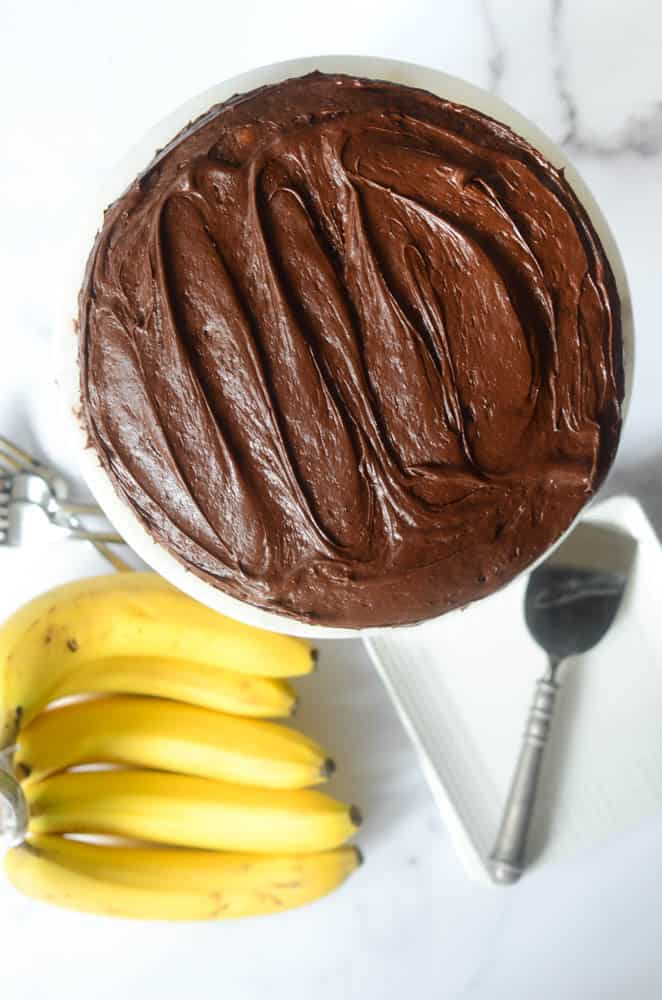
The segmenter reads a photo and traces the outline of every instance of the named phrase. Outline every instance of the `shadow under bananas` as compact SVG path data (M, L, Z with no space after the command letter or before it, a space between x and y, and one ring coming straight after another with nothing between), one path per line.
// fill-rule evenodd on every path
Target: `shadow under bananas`
M336 763L336 772L324 788L338 798L359 806L364 821L357 835L358 842L367 851L410 814L428 794L416 755L385 690L359 640L327 640L318 644L319 656L316 670L312 674L294 681L300 702L292 723L322 745Z

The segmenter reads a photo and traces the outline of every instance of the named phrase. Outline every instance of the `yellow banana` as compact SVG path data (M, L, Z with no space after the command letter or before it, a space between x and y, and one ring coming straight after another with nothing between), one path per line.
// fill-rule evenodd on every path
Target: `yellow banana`
M69 704L42 713L20 732L14 761L17 774L30 782L38 781L55 772L89 763L112 763L174 772L251 785L278 788L300 788L326 780L333 770L333 763L319 746L301 733L278 724L234 717L207 709L154 698L117 696Z
M212 665L171 658L145 657L113 657L99 660L83 662L81 666L62 673L52 687L44 690L39 700L31 699L30 719L50 701L69 696L96 693L119 693L156 696L237 715L267 718L284 717L291 715L295 708L297 699L291 686L283 679L252 676Z
M176 659L261 677L297 676L311 671L315 654L305 641L256 629L227 618L203 606L152 573L120 573L76 581L51 590L23 606L0 628L0 749L13 741L19 721L27 721L49 701L68 675L83 670L88 663L126 658Z
M307 903L331 891L344 881L360 862L358 849L350 847L319 853L280 857L156 848L140 848L92 845L57 837L35 837L7 853L4 866L16 889L32 897L84 912L141 919L180 920L208 920L277 912Z
M25 787L30 815L30 832L34 834L72 833L106 834L158 843L218 850L234 850L261 853L304 853L337 847L356 831L361 819L358 810L315 790L263 789L190 776L151 771L117 770L109 771L66 772Z

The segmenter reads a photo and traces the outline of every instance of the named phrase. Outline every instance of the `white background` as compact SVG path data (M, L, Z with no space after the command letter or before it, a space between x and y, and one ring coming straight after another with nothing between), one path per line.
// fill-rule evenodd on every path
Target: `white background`
M69 214L109 167L150 125L195 92L255 65L317 53L354 52L419 61L492 88L560 141L590 184L619 242L632 287L638 348L634 399L620 454L606 492L626 489L641 498L659 531L662 526L661 286L662 282L662 8L657 0L510 0L302 2L195 0L28 3L0 0L0 429L75 473L75 463L53 417L48 346L61 266L74 239ZM0 997L4 1000L217 997L240 1000L269 996L275 1000L395 1000L405 996L434 1000L560 1000L660 1000L662 986L662 818L571 863L541 870L510 890L486 890L465 881L404 735L358 644L328 643L318 675L301 683L301 724L333 750L340 767L334 791L360 803L367 818L360 840L368 861L358 875L329 900L276 918L215 925L138 925L79 916L30 903L0 886ZM0 555L0 588L13 584Z

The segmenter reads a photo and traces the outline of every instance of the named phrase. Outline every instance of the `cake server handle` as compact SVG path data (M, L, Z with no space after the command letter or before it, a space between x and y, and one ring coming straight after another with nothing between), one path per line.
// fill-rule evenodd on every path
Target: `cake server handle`
M548 670L537 682L519 756L494 846L488 860L488 870L493 881L503 885L513 883L519 879L524 870L526 845L534 809L543 755L547 743L559 686L556 676L562 660L550 658Z

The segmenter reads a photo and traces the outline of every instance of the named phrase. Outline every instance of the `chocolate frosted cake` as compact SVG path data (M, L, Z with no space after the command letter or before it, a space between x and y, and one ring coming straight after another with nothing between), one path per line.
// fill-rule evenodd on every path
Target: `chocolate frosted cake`
M183 130L108 210L92 253L80 297L80 349L83 413L89 437L118 492L157 541L194 573L236 598L304 621L354 627L407 623L429 618L494 591L536 559L563 532L603 479L613 457L620 429L623 382L619 300L608 261L586 213L559 171L510 129L476 111L401 85L317 73L231 98Z

